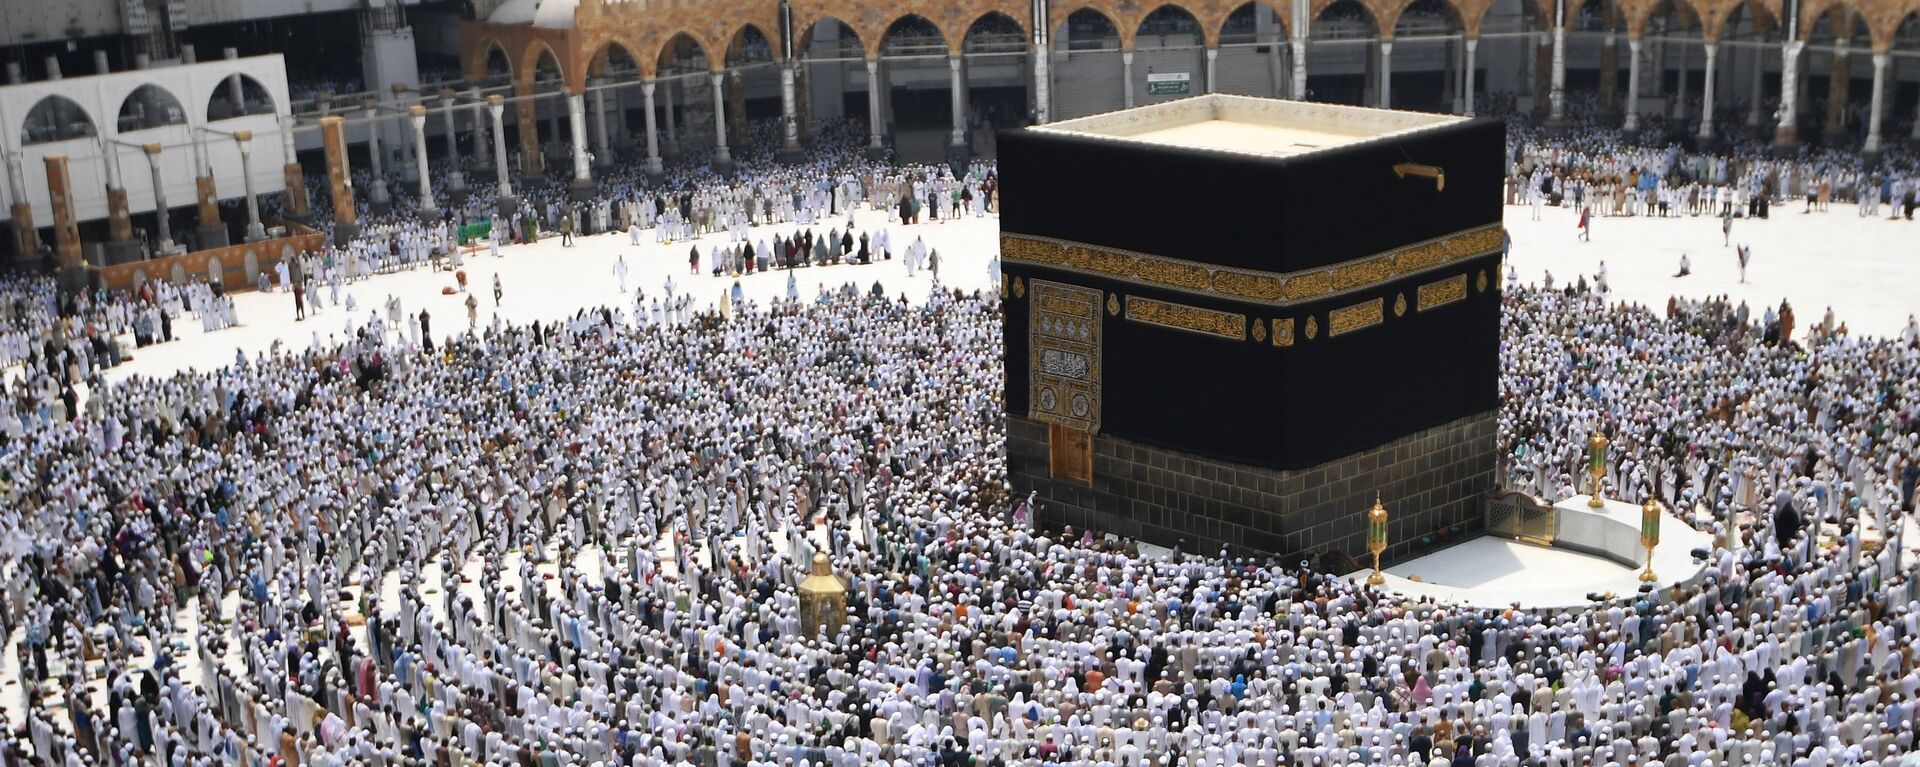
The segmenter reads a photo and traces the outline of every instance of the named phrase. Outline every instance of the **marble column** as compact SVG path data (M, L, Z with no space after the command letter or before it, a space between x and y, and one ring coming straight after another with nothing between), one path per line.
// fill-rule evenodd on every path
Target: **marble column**
M1761 126L1763 119L1762 104L1763 100L1764 56L1765 46L1759 46L1752 49L1753 54L1751 66L1750 97L1750 109L1747 119L1747 127L1757 130Z
M725 103L725 74L716 72L709 75L713 102L715 138L715 166L725 172L731 169L732 160L728 144Z
M294 117L284 117L280 123L280 152L286 155L286 165L280 168L280 176L286 185L286 219L303 223L314 220L311 200L307 200L307 171L300 166L300 156L294 152Z
M1295 32L1292 42L1291 81L1292 90L1290 94L1292 99L1305 101L1307 97L1306 42L1303 30ZM1296 3L1304 0L1295 0Z
M1709 42L1704 44L1705 62L1703 73L1702 108L1700 116L1700 125L1697 132L1697 138L1704 141L1713 138L1713 120L1715 112L1715 98L1717 71L1716 67L1717 43Z
M867 80L870 138L867 150L870 159L885 152L882 136L884 127L882 118L881 93L885 85L881 82L878 60L870 58L865 61Z
M156 256L171 253L175 247L172 236L168 206L166 202L164 182L159 164L159 157L163 147L158 143L149 143L143 146L149 162L155 205L155 213L157 224Z
M1551 81L1549 95L1549 124L1558 126L1564 123L1566 62L1565 47L1565 35L1566 29L1565 6L1566 0L1559 0L1556 6L1552 39Z
M1782 65L1781 105L1778 111L1778 120L1775 137L1775 144L1779 146L1790 146L1798 143L1797 134L1797 100L1799 56L1804 43L1797 40L1790 40L1782 46Z
M667 79L663 93L663 109L662 116L665 123L666 147L666 153L670 156L678 156L679 150L675 104L675 94L679 89L680 79L676 77Z
M655 95L657 84L651 77L642 81L642 88L645 110L647 173L657 176L663 173L663 165L659 152Z
M138 258L137 245L134 241L129 208L128 195L123 183L118 149L115 144L103 138L100 143L102 165L106 181L106 193L109 225L108 264L124 263Z
M533 98L533 87L531 82L515 82L513 86L515 114L519 148L521 171L529 179L545 177L545 161L541 148L537 119L537 106Z
M1878 152L1881 148L1881 134L1885 79L1885 75L1890 59L1889 54L1883 51L1876 51L1873 55L1873 81L1867 135L1864 146L1866 152Z
M1123 69L1123 82L1124 106L1132 109L1135 105L1135 98L1133 84L1133 67L1134 53L1130 51L1123 51L1122 55Z
M1030 54L1033 58L1034 74L1034 88L1035 118L1037 123L1044 124L1050 122L1051 110L1051 91L1050 82L1051 54L1050 45L1042 43L1030 47Z
M32 210L27 193L19 152L7 152L0 146L0 153L4 153L8 170L8 179L11 203L10 207L11 225L14 234L16 253L22 256L32 256L39 247L37 229L33 224Z
M418 178L417 196L418 194L417 211L422 219L431 220L439 218L439 212L431 192L431 176L428 166L425 126L427 120L425 107L417 104L410 107L409 112L414 134L415 160Z
M1599 113L1606 115L1618 113L1618 46L1616 33L1610 27L1605 35L1600 57L1599 84Z
M1391 53L1394 44L1390 41L1381 41L1379 45L1378 83L1377 87L1378 105L1382 109L1391 107Z
M191 142L194 151L197 224L195 236L200 249L223 247L229 244L229 236L226 227L220 218L216 185L206 149L204 132L194 131Z
M1625 116L1623 120L1623 130L1630 133L1639 131L1639 100L1641 76L1640 71L1642 48L1642 41L1638 35L1630 35L1628 40L1629 50L1629 68L1627 101L1625 107Z
M344 121L337 115L322 116L319 121L334 215L334 244L343 245L351 241L357 232L357 215L352 192L350 171L348 164L347 144Z
M1916 103L1916 108L1912 131L1909 137L1910 143L1920 143L1920 103Z
M591 194L593 187L591 160L587 143L587 127L585 119L585 97L583 93L569 93L566 98L569 118L572 153L573 178L570 188L576 199L583 199Z
M609 138L607 116L606 89L610 81L603 80L600 87L593 91L594 103L593 107L595 135L593 164L602 169L610 168L613 164L613 155L609 148Z
M490 120L485 99L478 88L470 88L467 92L467 98L472 104L470 116L473 153L472 168L477 174L492 163Z
M372 178L368 195L370 207L376 214L386 212L391 206L391 201L384 178L384 164L377 107L369 106L365 112L368 122L368 149L370 157L370 169Z
M1218 93L1216 66L1219 52L1217 47L1210 47L1205 49L1206 94Z
M950 146L965 148L968 144L967 129L968 123L966 85L961 58L958 54L949 56L948 61L950 72L950 91L951 129Z
M46 174L55 241L54 253L62 273L61 280L62 285L72 285L77 276L80 281L78 287L84 287L84 274L75 274L83 265L80 237L72 199L73 192L68 159L65 155L43 156Z
M1835 41L1835 51L1830 61L1828 85L1828 99L1824 133L1828 135L1832 141L1837 141L1843 134L1843 121L1850 99L1851 57L1848 48L1848 40L1842 38Z
M251 131L241 130L233 132L233 137L237 143L241 159L243 183L248 221L245 236L247 243L266 239L266 233L260 219L251 166L251 143L253 136Z
M502 214L510 215L516 203L509 180L509 171L503 125L504 102L501 96L494 94L487 97L487 108L490 114L492 126L492 140L495 164L497 207Z
M1477 37L1467 37L1465 41L1466 57L1466 64L1464 74L1464 114L1468 116L1475 116L1475 84L1477 65Z
M789 161L798 160L801 155L798 132L798 121L796 113L797 99L795 89L796 76L794 63L789 61L779 63L782 113L782 146L780 152L782 159Z
M449 88L441 92L442 113L445 132L447 171L447 192L450 202L459 202L464 200L467 190L467 185L458 146L455 116L456 108L456 93Z

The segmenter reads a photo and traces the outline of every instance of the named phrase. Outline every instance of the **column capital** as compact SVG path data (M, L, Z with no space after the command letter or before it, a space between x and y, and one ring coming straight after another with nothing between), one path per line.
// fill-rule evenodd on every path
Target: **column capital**
M1205 49L1205 55L1207 59L1212 60L1218 58L1219 51L1217 47L1209 47Z
M1390 54L1393 47L1393 42L1390 40L1383 40L1379 42L1380 49L1382 54Z
M1875 52L1872 56L1873 64L1877 71L1883 69L1890 63L1890 54L1886 52Z

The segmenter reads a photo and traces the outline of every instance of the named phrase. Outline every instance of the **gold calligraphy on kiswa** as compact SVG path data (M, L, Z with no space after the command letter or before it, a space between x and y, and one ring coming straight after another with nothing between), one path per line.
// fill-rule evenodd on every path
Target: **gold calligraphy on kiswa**
M1445 279L1421 285L1417 290L1417 310L1424 311L1463 300L1466 296L1466 274L1460 274Z
M1134 322L1211 335L1234 340L1245 340L1247 332L1247 324L1245 315L1172 303L1129 295L1126 300L1126 319Z
M1268 272L1219 266L1101 246L1005 232L1001 237L1002 256L1009 261L1119 279L1191 293L1271 305L1297 304L1343 294L1498 251L1504 240L1504 230L1498 225L1489 225L1324 267L1292 272Z
M1329 337L1335 337L1379 324L1384 320L1384 298L1377 298L1333 310L1329 314Z

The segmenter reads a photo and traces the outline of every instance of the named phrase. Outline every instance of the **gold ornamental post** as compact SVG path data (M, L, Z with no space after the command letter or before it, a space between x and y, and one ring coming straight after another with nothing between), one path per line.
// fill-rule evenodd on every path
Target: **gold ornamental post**
M1639 577L1642 582L1653 582L1658 579L1652 568L1652 556L1659 542L1662 508L1658 501L1650 498L1642 505L1641 541L1647 553L1646 567Z
M823 553L815 553L811 562L811 572L801 582L798 589L801 606L802 631L806 638L814 638L823 626L830 636L836 635L844 622L847 610L847 586L833 572L828 557Z
M1591 478L1591 491L1588 506L1595 509L1603 508L1605 504L1602 494L1606 460L1606 449L1610 443L1602 430L1597 427L1589 441L1588 471Z
M1377 586L1384 584L1385 580L1381 567L1381 556L1387 546L1387 529L1388 513L1377 494L1375 504L1367 515L1368 526L1367 547L1372 556L1374 564L1372 573L1367 580L1368 584Z

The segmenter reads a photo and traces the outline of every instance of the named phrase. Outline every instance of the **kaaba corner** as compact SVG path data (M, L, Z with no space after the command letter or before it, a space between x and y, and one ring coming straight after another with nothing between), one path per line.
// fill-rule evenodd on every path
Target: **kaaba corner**
M1040 491L1043 525L1119 533L1153 543L1295 557L1358 557L1364 546L1366 512L1379 497L1392 512L1389 559L1476 531L1493 478L1499 358L1503 127L1495 120L1210 94L1003 133L999 138L1002 274L1009 465L1016 486Z

